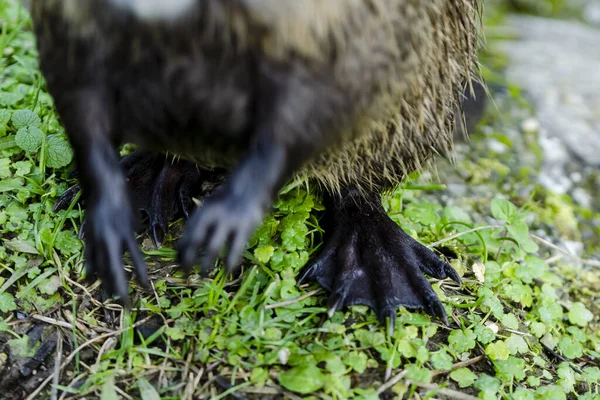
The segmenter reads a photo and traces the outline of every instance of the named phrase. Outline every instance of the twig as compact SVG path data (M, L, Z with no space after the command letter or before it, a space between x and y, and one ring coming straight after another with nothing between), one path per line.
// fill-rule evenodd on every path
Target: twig
M60 321L55 319L39 315L35 314L37 315L31 315L31 319L37 320L48 324L57 326L62 327L68 329L72 329L72 324L68 323L64 321Z
M376 394L380 395L400 381L408 372L407 370L403 370L378 388Z
M457 233L452 235L433 243L428 244L426 247L428 248L432 248L449 241L451 240L467 234L481 230L489 229L493 229L504 228L503 226L497 225L490 225L486 226L480 227L470 229L466 231Z
M507 328L503 328L503 330L516 334L522 336L529 337L533 337L533 335L529 334L530 333L520 332L520 331Z
M60 367L63 347L62 336L59 329L56 330L57 338L57 344L54 371L53 386L51 392L51 400L56 400L58 395L58 386L60 374Z
M245 393L263 395L263 396L270 395L281 395L282 391L271 387L265 386L263 387L249 387L240 389L239 391Z
M196 375L194 379L193 374L194 373L190 373L190 378L191 384L189 394L189 400L192 400L195 392L195 389L198 388L201 379L204 373L204 368L201 368Z
M449 373L457 369L469 366L474 364L484 359L484 355L482 355L460 362L458 362L452 365L450 369L446 370L436 370L432 371L432 377L434 377L440 375Z
M206 393L209 388L216 379L216 378L213 373L207 370L208 379L207 380L202 387L198 388L200 389L195 392Z
M585 265L595 266L596 267L600 267L600 261L583 259L575 255L571 254L567 251L544 239L534 234L530 234L531 237L541 243L561 253L566 257L579 262Z
M144 323L148 321L151 317L148 317L142 320L141 320L126 328L122 328L116 331L109 333L107 333L91 339L85 342L74 350L65 360L58 369L58 371L56 370L43 381L34 392L31 393L25 400L33 400L45 387L52 379L53 381L55 375L60 373L75 357L81 350L85 348L94 343L107 338L119 335Z
M583 259L575 255L571 254L567 251L544 239L534 234L530 234L530 237L543 244L560 252L566 257L574 260L586 265L597 267L600 267L600 261L596 260ZM436 242L431 243L426 246L428 248L432 248L451 240L464 235L470 233L481 230L488 229L494 229L503 228L503 226L497 225L490 225L486 226L480 227L470 229L466 231L457 233L440 240Z
M78 319L74 317L72 313L67 309L63 309L65 310L62 310L62 314L65 320L69 322L71 325L71 329L73 329L73 324L82 334L83 332L84 337L89 337L91 336L90 329L79 321ZM95 331L92 333L97 334Z
M436 391L438 393L456 400L481 400L476 397L454 390L440 387L441 386L431 383L411 382L424 389Z
M67 396L71 396L72 394L69 390L70 388L74 388L77 383L81 380L87 375L86 373L82 373L74 378L64 390L63 390L59 400L64 400Z
M195 343L193 341L187 357L182 375L184 379L188 376L188 381L185 386L183 399L187 400L187 399L191 400L193 395L193 388L189 387L193 379L193 375L190 371L191 364L194 352L195 352Z
M120 394L125 398L129 400L132 400L133 398L121 389L116 385L114 387L116 391Z
M159 306L160 308L161 302L160 304L160 299L158 293L156 291L155 286L153 281L151 280L150 282L152 290L153 293L156 301L157 306Z
M557 254L545 260L547 264L549 264L562 260L564 257L564 255L562 254Z
M268 305L267 305L263 308L266 310L282 307L283 307L294 304L312 296L322 291L322 289L316 289L314 290L309 292L296 298L285 301Z
M583 373L581 369L577 366L575 365L569 360L549 347L544 344L545 343L539 343L541 344L543 349L551 355L559 360L568 363L570 367L578 373L581 374Z
M194 378L194 374L193 372L189 372L182 396L182 400L192 400L193 398L194 387L192 386L193 384Z
M211 372L212 371L218 366L224 362L223 360L218 360L208 365L206 369L207 372Z
M114 346L115 340L114 338L110 338L103 343L98 353L95 365L94 364L93 369L94 373L98 371L101 358L107 348L111 348Z
M64 278L66 281L82 290L88 297L89 301L90 301L95 305L99 307L103 307L103 304L94 298L89 290L84 286L65 275Z
M168 357L164 357L164 359L161 366L158 378L159 385L163 386L167 386L166 370L166 365L168 361ZM168 335L167 338L166 348L171 348L171 339Z

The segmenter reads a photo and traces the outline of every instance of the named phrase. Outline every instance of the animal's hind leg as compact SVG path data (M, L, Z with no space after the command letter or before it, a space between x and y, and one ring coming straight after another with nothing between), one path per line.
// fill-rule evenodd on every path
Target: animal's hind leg
M201 199L211 192L211 189L220 184L224 177L226 172L222 170L209 171L201 169L193 162L187 160L141 150L137 150L122 158L119 163L126 177L128 187L132 195L133 206L147 216L147 229L157 247L161 245L168 230L169 223L176 217L182 215L187 219L193 210L194 206L192 198ZM66 209L70 204L79 190L80 185L74 185L62 194L55 204L54 211Z
M453 268L407 234L386 215L378 195L373 193L366 200L347 187L341 198L329 199L333 209L327 210L332 214L332 224L329 238L319 256L303 270L300 280L315 280L331 293L329 300L330 315L342 307L354 304L367 305L375 310L382 324L388 317L393 330L397 306L404 306L408 308L423 309L429 314L440 318L447 323L446 313L438 297L425 277L424 272L439 279L450 278L460 283L460 278Z

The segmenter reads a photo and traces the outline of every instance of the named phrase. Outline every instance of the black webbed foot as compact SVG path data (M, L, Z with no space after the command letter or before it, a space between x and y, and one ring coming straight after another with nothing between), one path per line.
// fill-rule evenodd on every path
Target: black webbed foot
M121 159L119 163L125 174L132 197L133 207L143 213L147 220L146 228L153 240L156 247L160 247L168 231L169 222L181 214L187 219L194 208L193 197L202 198L212 191L214 185L218 185L224 176L224 171L217 171L211 172L199 169L193 162L168 156L141 151L135 151ZM80 185L74 185L62 194L55 204L53 211L67 209L80 189ZM80 235L83 239L86 229L82 229Z
M175 160L171 157L162 157L162 164L152 182L147 185L151 191L143 196L136 196L136 205L147 217L147 229L153 240L156 247L160 247L168 230L169 223L176 217L181 216L188 220L195 207L193 197L202 200L214 191L222 182L226 174L224 170L209 171L200 169L195 163L183 159ZM130 185L134 188L141 186L139 182L135 182L130 179ZM142 193L142 189L137 189Z
M174 160L170 157L163 157L163 163L160 167L158 173L152 182L147 186L151 188L146 198L138 198L138 208L148 216L148 222L147 229L153 240L156 247L161 246L168 231L169 222L176 216L181 214L188 215L192 202L191 198L200 194L201 176L200 171L196 165L186 160ZM134 187L138 186L138 182L130 181L130 186Z
M346 306L356 304L367 305L375 310L382 324L390 318L390 332L393 331L397 306L403 306L414 309L423 309L430 315L438 317L448 324L447 316L440 300L423 274L425 273L439 279L450 278L460 283L460 278L453 268L407 234L386 215L378 196L374 196L366 201L348 194L341 200L333 202L331 234L319 256L302 271L299 281L315 280L331 293L328 302L329 315Z

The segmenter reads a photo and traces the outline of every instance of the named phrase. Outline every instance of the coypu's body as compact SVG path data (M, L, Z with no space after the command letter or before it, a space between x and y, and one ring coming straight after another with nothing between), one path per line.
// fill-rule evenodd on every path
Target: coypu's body
M461 86L473 65L476 40L478 0L173 0L168 8L158 0L37 0L32 0L32 13L41 59L41 66L74 148L88 207L88 249L88 263L122 295L126 294L123 271L114 264L124 249L131 251L140 273L144 273L138 249L131 242L130 214L123 176L118 167L113 145L131 141L149 150L182 154L207 167L235 167L230 180L195 214L184 240L184 265L194 262L196 246L205 245L209 254L205 267L224 245L231 245L230 266L270 205L273 197L285 181L300 174L318 182L333 199L338 227L351 222L342 222L350 202L368 210L380 210L378 194L400 182L402 177L437 152L449 150ZM348 302L346 294L331 307L360 302L377 307L383 317L395 305L423 307L440 316L439 308L429 297L413 302L401 298L380 304L373 291ZM335 293L333 272L328 284L319 279L314 269L310 274ZM423 271L437 275L420 261L411 262ZM409 274L395 285L414 281ZM346 259L336 252L335 262ZM413 254L403 262L419 258Z

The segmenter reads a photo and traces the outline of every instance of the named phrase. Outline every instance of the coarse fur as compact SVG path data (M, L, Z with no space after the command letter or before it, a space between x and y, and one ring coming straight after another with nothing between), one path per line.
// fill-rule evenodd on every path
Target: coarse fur
M253 135L249 130L262 111L255 109L256 99L269 96L272 83L286 81L293 99L280 112L294 130L274 133L318 144L308 150L308 162L300 160L294 174L316 180L329 192L338 193L342 187L352 185L365 194L396 186L405 174L417 168L434 154L450 151L455 109L460 91L474 64L479 6L477 0L313 0L286 2L279 0L199 0L175 23L170 19L145 19L123 7L109 7L103 0L33 0L32 11L43 69L52 93L106 79L118 104L114 117L124 133L113 141L132 141L153 149L178 152L208 166L232 166L239 160ZM316 117L293 126L299 110ZM68 107L57 95L57 109Z
M89 276L99 275L110 290L127 300L127 278L122 267L123 251L129 251L139 279L147 283L146 266L134 236L134 211L128 191L149 194L150 224L155 241L159 243L173 210L184 209L194 182L201 179L206 167L231 169L231 173L190 217L177 252L184 270L197 264L199 250L203 251L199 265L205 273L226 248L225 266L230 270L236 266L245 246L287 179L308 178L322 185L332 223L323 251L306 268L301 279L314 279L331 292L330 313L350 304L368 304L392 328L397 306L421 308L447 322L446 311L424 274L461 281L453 268L407 234L385 214L380 193L397 185L407 173L419 167L434 154L449 152L462 82L469 82L476 44L478 0L178 0L170 12L161 12L162 5L151 0L141 7L137 0L34 0L31 7L42 69L62 121L73 145L86 205L86 265ZM173 152L192 159L196 164L169 166L150 153ZM122 142L133 142L142 147L139 154L119 162L114 148Z

